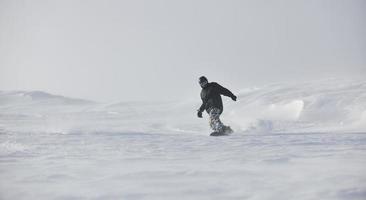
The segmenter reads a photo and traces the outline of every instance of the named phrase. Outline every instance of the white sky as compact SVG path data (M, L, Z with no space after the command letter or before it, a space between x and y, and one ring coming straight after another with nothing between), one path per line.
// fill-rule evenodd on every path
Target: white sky
M210 81L216 81L234 91L247 87L277 82L298 81L338 77L353 79L365 79L366 73L366 0L288 0L284 1L258 0L249 1L215 0L135 0L125 1L61 0L57 1L41 0L20 1L16 0L0 0L0 90L41 90L62 95L102 101L152 100L169 100L183 98L199 98L200 89L196 79L201 75L206 75Z

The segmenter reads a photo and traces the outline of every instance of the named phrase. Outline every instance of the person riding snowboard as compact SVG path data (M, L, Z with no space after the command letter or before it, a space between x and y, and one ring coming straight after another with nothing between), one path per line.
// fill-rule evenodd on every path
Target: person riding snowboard
M204 76L199 77L199 83L202 89L200 95L202 100L202 104L198 110L197 116L202 119L202 113L205 109L209 116L209 123L214 132L219 133L225 134L234 132L230 127L223 124L219 118L223 111L223 105L221 95L230 97L233 101L237 101L237 97L229 90L223 87L215 82L208 82L208 79Z

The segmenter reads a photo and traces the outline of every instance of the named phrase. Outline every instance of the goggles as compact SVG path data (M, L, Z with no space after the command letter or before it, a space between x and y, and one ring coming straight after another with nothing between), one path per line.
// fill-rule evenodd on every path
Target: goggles
M199 82L199 83L201 87L205 87L208 83L207 81L202 81L204 82Z

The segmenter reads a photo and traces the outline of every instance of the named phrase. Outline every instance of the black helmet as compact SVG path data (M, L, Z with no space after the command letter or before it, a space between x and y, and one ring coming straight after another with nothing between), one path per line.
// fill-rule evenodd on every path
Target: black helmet
M208 82L208 80L205 76L201 76L199 79L199 83L206 82Z
M199 83L202 88L204 88L208 83L208 81L206 77L205 76L201 76L199 79Z

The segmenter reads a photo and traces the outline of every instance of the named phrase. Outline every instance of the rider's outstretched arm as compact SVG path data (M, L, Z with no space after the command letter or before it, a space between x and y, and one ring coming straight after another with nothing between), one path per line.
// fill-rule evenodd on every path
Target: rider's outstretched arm
M236 97L231 91L226 88L222 86L217 83L216 83L220 93L221 94L225 96L231 97L232 98L236 98Z

